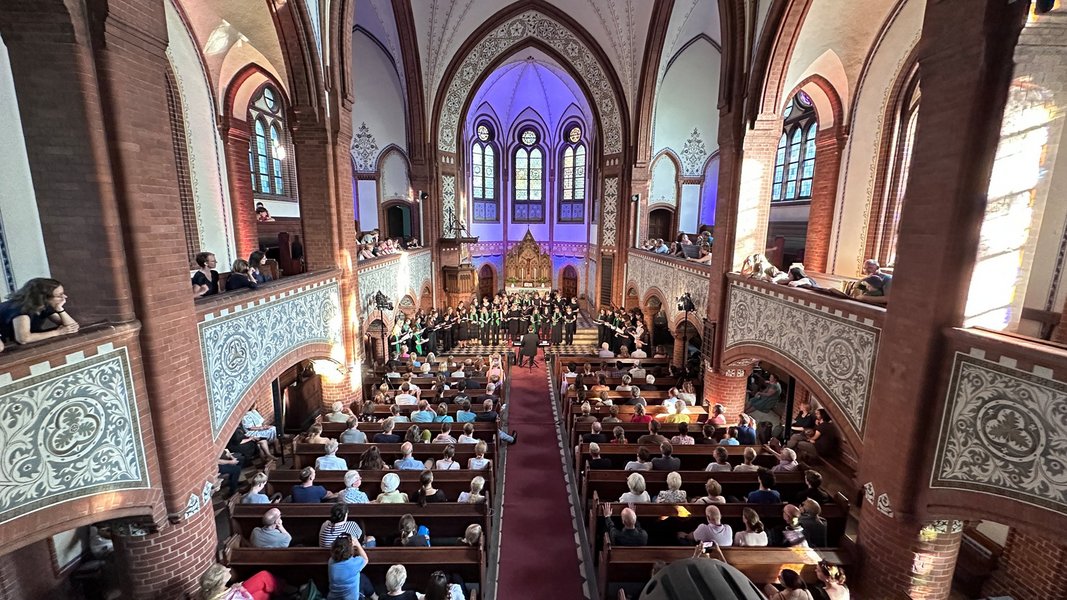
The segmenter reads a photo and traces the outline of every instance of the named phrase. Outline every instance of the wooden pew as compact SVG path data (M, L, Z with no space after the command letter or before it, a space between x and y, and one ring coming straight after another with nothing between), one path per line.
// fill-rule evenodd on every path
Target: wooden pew
M692 532L702 523L706 522L705 511L707 505L696 503L677 504L639 503L634 505L639 524L649 533L649 545L670 545L676 543L676 532ZM751 508L756 511L767 530L779 529L785 525L782 513L785 504L766 504L729 503L717 505L723 518L722 523L730 525L735 533L745 530L742 515L745 508ZM821 507L823 517L827 523L827 537L831 545L843 539L848 517L848 505L842 495L833 502ZM595 493L586 514L589 540L599 540L603 532L601 518L601 498ZM617 518L628 504L610 502L613 512L613 518ZM621 528L621 524L617 520L616 525Z
M630 443L635 443L638 438L648 433L648 423L639 423L623 422L621 423L602 423L602 433L609 438L609 443L613 436L613 429L617 426L622 426L627 439ZM570 433L570 447L576 446L583 435L590 433L591 423L577 423L575 417L568 428ZM672 423L660 423L660 434L669 439L678 434L678 424ZM696 424L689 424L689 435L695 439L697 445L704 444L702 425ZM715 429L716 434L714 444L721 440L726 431L726 427L719 427Z
M694 501L706 495L706 483L708 479L715 479L722 487L722 496L729 497L744 498L748 492L758 489L759 485L756 474L749 472L726 472L678 471L682 478L682 489L686 491L688 498ZM586 468L582 475L581 486L581 496L586 507L595 493L603 500L612 500L629 491L626 480L630 472L619 470L602 470ZM784 501L792 501L798 493L806 488L802 471L783 473L776 473L776 488ZM667 489L666 477L670 473L666 471L644 471L640 472L645 479L648 492L653 501L659 491Z
M379 545L393 545L393 540L397 536L400 518L406 514L411 514L418 525L427 527L434 541L439 539L449 543L464 536L467 527L472 524L480 524L485 532L489 526L489 508L485 503L473 504L443 503L429 503L424 508L412 503L398 504L349 504L349 520L359 523L365 534L376 537ZM253 504L237 505L230 517L231 533L240 535L246 542L255 527L261 526L263 514L273 507L280 510L285 528L292 536L291 546L317 547L320 527L330 516L332 504Z
M703 444L699 445L672 445L672 455L681 459L681 470L694 471L703 471L713 459L712 454L717 445ZM627 462L636 459L638 444L609 444L600 444L602 458L611 459L614 469L624 469ZM751 447L757 450L756 465L771 468L779 462L773 454L765 453L762 446L721 446L728 451L729 462L735 466L742 463L745 449ZM578 451L575 455L575 473L582 473L589 456L589 444L578 445ZM653 458L660 456L658 445L645 444Z
M484 488L485 492L491 492L493 488L494 475L491 470L479 470L459 469L447 471L434 470L434 487L443 490L449 499L458 498L459 493L470 490L470 480L477 476L482 476L486 481ZM400 478L399 491L413 495L420 487L419 478L422 472L413 470L399 471L373 471L365 470L360 472L362 482L360 489L373 501L381 492L381 478L388 473L396 473ZM293 486L300 484L300 469L280 469L269 472L266 494L281 493L283 497L289 495ZM344 489L344 471L317 471L314 483L322 486L332 492L338 492Z
M728 563L738 569L759 586L775 581L782 569L788 568L797 571L808 584L817 582L815 570L819 562L824 560L837 564L850 564L850 559L845 553L835 548L818 549L798 548L723 548L723 553ZM605 542L598 567L599 597L605 600L615 600L611 594L621 583L643 584L649 580L653 564L657 561L671 562L692 557L695 550L690 546L667 546L617 547Z
M473 422L475 437L489 439L494 437L497 430L496 424L492 422ZM347 428L347 423L321 422L323 429L322 436L337 439ZM358 426L359 430L366 434L369 440L376 434L382 432L382 421L377 422L360 422ZM429 429L435 437L441 432L443 427L443 423L417 423L421 429ZM457 438L462 432L464 424L452 422L452 435ZM397 423L394 431L398 431L409 423Z
M467 547L436 547L416 548L388 547L367 549L369 562L364 571L376 585L381 585L385 578L386 571L394 564L403 564L408 572L408 588L424 589L431 574L436 571L459 574L465 582L482 584L485 580L484 542L479 548ZM240 536L234 536L228 541L224 552L225 564L234 570L237 579L244 580L262 570L267 570L296 586L312 579L323 593L328 589L328 562L331 550L323 548L303 548L263 549L239 547Z
M402 444L369 443L365 444L340 444L336 455L345 459L350 468L357 468L362 453L372 447L377 447L384 462L390 465L402 456L400 449ZM294 467L298 469L308 466L314 466L315 459L325 454L325 444L316 444L296 443L294 447ZM428 457L436 460L443 457L443 452L450 444L433 444L423 443L413 445L413 457L424 462ZM475 444L456 444L454 459L464 465L473 457ZM495 437L486 439L488 447L485 457L491 460L495 459Z
M696 406L691 406L686 409L691 424L706 421L708 416L707 411L704 407ZM580 403L574 402L564 402L564 422L571 422L575 415L581 415ZM646 414L661 420L669 414L668 410L660 404L652 403L645 407ZM624 422L630 422L635 413L635 407L630 405L618 405L619 411L618 417ZM601 420L610 414L610 407L602 405L598 406L591 402L591 416Z
M391 404L379 404L374 406L374 417L385 418L391 414ZM484 398L476 398L472 396L471 411L476 413L485 412L483 404ZM399 405L400 413L406 415L418 409L416 405ZM455 419L456 412L462 408L460 404L448 403L448 414ZM431 408L436 409L436 402L431 402Z

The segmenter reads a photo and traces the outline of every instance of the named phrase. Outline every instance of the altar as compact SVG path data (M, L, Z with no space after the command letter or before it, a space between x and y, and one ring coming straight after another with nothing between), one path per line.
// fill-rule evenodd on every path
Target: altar
M534 292L541 293L551 291L553 280L552 263L551 256L547 254L533 238L531 232L527 231L520 243L509 250L505 256L504 267L504 275L505 291L509 293L524 292Z

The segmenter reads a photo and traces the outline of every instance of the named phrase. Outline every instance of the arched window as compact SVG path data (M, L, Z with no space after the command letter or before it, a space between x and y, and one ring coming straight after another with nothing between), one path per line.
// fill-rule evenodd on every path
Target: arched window
M810 97L804 92L800 90L785 109L783 131L777 148L771 202L805 200L810 200L815 160L815 139L818 127L814 108Z
M516 150L514 156L514 195L512 205L513 209L512 220L518 223L540 223L544 221L543 176L543 152L537 145L539 138L534 129L524 129L519 136L520 145Z
M578 124L574 124L566 129L562 159L562 166L560 170L562 185L562 189L560 197L558 221L562 223L584 223L586 190L586 165L587 157L586 148L583 142L583 130Z
M873 251L868 255L875 258L883 266L890 267L894 266L899 222L910 166L920 98L918 70L913 70L905 85L895 112L889 157L883 190L884 195L877 218Z
M496 190L496 152L494 148L494 138L493 131L488 124L482 123L476 126L476 138L472 144L471 177L473 211L473 220L479 222L499 222L499 202Z
M285 133L284 112L279 92L267 83L255 95L249 108L249 122L253 124L249 151L250 169L253 191L258 195L294 197L287 180L286 158L288 153L288 143Z

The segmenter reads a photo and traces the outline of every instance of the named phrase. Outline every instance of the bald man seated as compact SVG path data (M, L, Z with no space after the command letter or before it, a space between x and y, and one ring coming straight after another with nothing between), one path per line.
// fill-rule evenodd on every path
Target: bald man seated
M425 464L412 456L413 450L413 446L411 442L404 442L401 446L402 459L397 459L394 463L394 468L398 470L425 470Z
M707 522L700 525L691 533L679 532L677 537L682 544L698 543L709 543L713 542L723 547L732 546L734 537L731 525L721 523L721 512L717 506L710 505L705 508L705 514Z
M252 546L258 548L286 548L290 545L292 537L283 525L281 514L279 508L273 508L264 513L262 520L263 526L254 528L250 536Z
M624 529L617 529L612 518L613 510L611 504L605 502L602 506L602 513L604 517L604 525L612 545L617 546L645 546L648 542L648 533L640 527L635 511L629 507L622 509L621 516Z

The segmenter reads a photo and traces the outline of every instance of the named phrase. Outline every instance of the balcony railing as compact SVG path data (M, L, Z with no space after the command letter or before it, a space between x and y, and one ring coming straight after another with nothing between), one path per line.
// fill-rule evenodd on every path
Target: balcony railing
M4 352L0 381L0 537L17 547L92 521L151 513L162 497L152 484L159 481L145 452L151 452L151 420L147 394L140 376L139 324L89 326L76 334L30 345L13 347Z
M333 269L290 277L263 285L255 290L228 293L197 301L198 326L213 433L217 438L228 419L248 390L282 358L302 347L312 347L321 353L325 348L336 350L343 342L339 270ZM344 356L343 347L338 355Z
M966 509L1005 522L1024 522L1053 531L1067 527L1067 358L1067 351L1062 347L1002 334L974 329L953 329L946 331L945 372L942 387L932 400L941 403L940 432L930 480L929 504L934 508ZM1051 510L1060 527L1049 522Z
M729 278L727 319L725 325L724 362L740 358L753 348L768 349L790 361L820 386L845 416L850 426L862 437L881 331L885 317L885 309L848 299L835 297L810 290L768 283L730 273Z
M627 252L626 293L632 288L643 294L654 289L662 293L664 297L664 309L672 323L681 312L677 310L676 299L687 292L692 296L695 310L691 311L690 317L696 323L706 314L709 290L712 283L710 266L676 257L660 254L638 249L632 249Z

